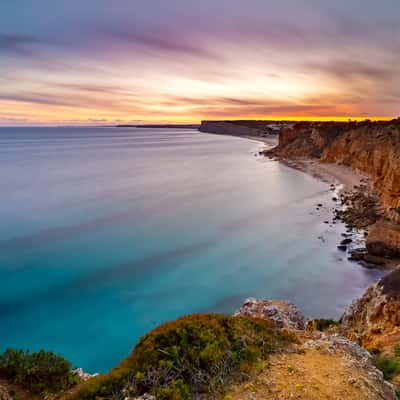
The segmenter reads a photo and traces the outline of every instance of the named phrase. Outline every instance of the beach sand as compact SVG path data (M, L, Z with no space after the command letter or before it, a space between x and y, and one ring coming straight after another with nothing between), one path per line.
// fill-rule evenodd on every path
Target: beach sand
M370 182L368 176L352 169L352 168L342 165L330 163L324 163L318 160L306 159L278 159L282 162L290 167L294 168L309 174L327 183L342 186L340 192L349 192L353 190L354 186L365 185L370 186Z
M290 167L309 174L322 181L336 186L340 186L339 193L352 191L354 186L358 186L361 184L370 186L370 182L368 176L352 169L352 168L342 165L330 163L324 163L316 159L299 158L295 159L276 158L281 162ZM261 137L248 135L241 137L263 143L266 146L264 150L268 150L278 145L278 136L274 137Z

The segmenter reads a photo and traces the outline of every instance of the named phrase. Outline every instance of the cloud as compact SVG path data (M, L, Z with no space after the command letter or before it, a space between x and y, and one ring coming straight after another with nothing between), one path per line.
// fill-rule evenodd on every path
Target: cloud
M315 62L306 64L306 68L314 69L333 76L340 79L352 80L355 79L365 79L377 82L389 80L399 75L399 67L396 65L392 65L377 63L367 63L356 60L343 59L341 60L328 60L324 62Z
M102 33L106 39L110 40L113 45L120 45L122 49L128 51L133 48L140 50L144 49L159 54L167 54L185 57L199 57L214 60L221 60L221 57L216 53L211 51L205 46L200 45L196 39L191 36L189 31L187 35L183 35L182 32L176 32L170 29L164 29L157 27L146 26L146 31L142 31L131 29L116 29L98 28L98 31Z
M26 35L18 34L0 34L0 53L3 54L22 56L28 56L32 55L32 46L38 44L39 42L35 37Z
M29 103L33 103L45 105L58 106L75 106L77 103L71 99L65 98L64 96L58 95L57 96L48 94L43 94L31 92L32 93L20 93L12 94L0 93L0 100L7 101Z

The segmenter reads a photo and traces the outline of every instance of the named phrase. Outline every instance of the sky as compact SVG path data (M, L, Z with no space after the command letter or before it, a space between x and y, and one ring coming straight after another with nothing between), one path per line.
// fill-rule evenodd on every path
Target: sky
M203 119L313 117L350 117L399 116L400 109L400 0L157 0L0 0L0 125L51 124L168 123L196 123Z

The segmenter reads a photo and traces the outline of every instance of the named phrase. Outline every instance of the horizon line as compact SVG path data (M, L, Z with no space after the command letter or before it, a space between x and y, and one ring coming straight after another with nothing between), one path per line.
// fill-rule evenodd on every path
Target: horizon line
M0 124L0 128L13 127L19 127L23 128L32 127L115 127L119 125L145 126L148 125L200 125L202 121L239 121L243 120L254 121L270 121L285 122L283 121L298 122L306 121L309 122L344 122L357 121L357 122L369 120L374 122L381 121L389 121L400 118L400 116L256 116L252 117L240 116L241 117L213 118L204 118L200 120L176 121L143 121L140 123L136 123L129 120L123 121L112 121L108 122L104 121L97 123L81 121L77 121L71 122L67 121L63 122L35 122L31 121L24 123L15 124L11 123Z

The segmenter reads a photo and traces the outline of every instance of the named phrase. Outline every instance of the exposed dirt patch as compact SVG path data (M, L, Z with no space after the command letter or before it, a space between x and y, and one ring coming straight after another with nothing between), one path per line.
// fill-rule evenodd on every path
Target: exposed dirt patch
M246 399L285 400L293 399L314 400L342 400L346 399L359 400L368 400L387 399L392 398L379 393L369 381L369 376L365 370L355 368L343 352L333 353L325 352L315 349L308 349L304 353L282 354L273 356L265 367L264 371L257 376L252 383L236 387L230 395L232 400Z

